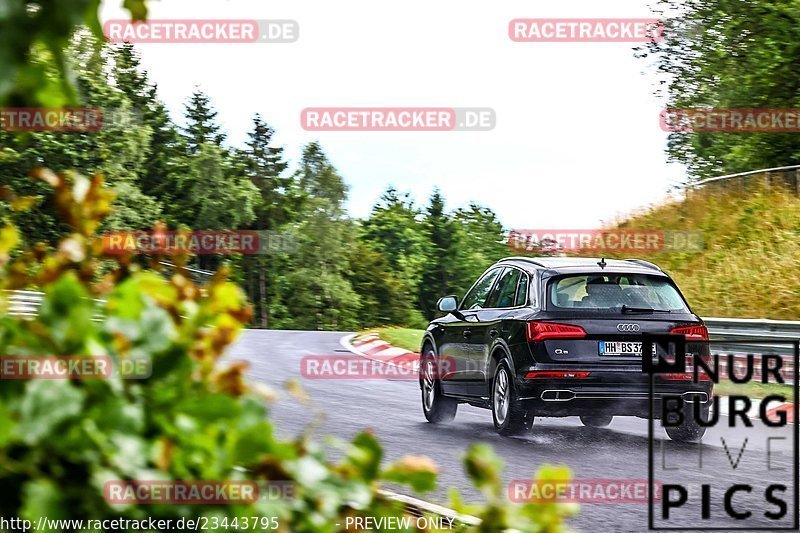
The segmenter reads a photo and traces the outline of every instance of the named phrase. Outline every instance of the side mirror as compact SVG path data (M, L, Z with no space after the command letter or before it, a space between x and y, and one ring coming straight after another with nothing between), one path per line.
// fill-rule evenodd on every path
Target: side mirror
M437 308L440 312L447 313L451 313L457 309L458 305L457 298L454 296L446 296L439 299L437 303Z

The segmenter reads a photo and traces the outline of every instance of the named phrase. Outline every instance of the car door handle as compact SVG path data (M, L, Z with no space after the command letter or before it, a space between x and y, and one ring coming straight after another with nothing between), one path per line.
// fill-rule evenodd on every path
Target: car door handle
M498 331L493 329L489 331L489 333L490 337L494 338L495 337L498 335Z
M470 338L472 333L470 330L464 330L462 334L464 338Z

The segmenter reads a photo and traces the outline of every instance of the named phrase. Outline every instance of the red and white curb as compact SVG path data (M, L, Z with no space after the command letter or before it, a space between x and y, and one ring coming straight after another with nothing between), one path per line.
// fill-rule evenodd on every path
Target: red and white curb
M400 366L409 369L413 372L418 372L419 368L419 354L392 345L387 342L380 339L374 334L369 334L363 335L353 334L341 338L340 343L344 348L353 353L371 360L378 361L387 364Z
M786 413L786 423L794 423L794 414L795 410L794 408L794 404L790 402L785 402L772 408L767 411L767 417L771 420L779 420L775 413L782 411Z
M766 415L769 420L778 421L780 416L777 413L782 411L786 413L786 423L794 423L794 403L790 402L784 402L782 403L771 403L772 407L767 410ZM751 404L747 414L750 418L759 418L761 399L751 399ZM728 397L719 397L720 416L730 416L729 409Z

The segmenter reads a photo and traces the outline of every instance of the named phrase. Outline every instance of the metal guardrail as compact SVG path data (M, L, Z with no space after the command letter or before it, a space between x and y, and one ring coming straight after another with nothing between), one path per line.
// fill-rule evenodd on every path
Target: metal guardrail
M6 293L5 299L8 301L7 315L25 318L32 318L37 316L44 296L44 292L21 290L13 290L9 291L2 291ZM98 312L93 316L93 320L102 320L102 315ZM106 300L94 299L95 303L100 304L104 304Z
M719 318L705 317L705 322L712 340L726 339L733 341L737 339L747 340L760 339L795 341L800 339L800 321L786 321L762 319ZM13 290L15 291L4 291L8 293L7 299L9 303L8 314L12 316L36 316L44 293L37 291ZM104 303L104 300L95 300L99 303Z
M26 290L12 290L10 291L4 291L7 295L8 306L7 315L28 318L37 316L44 294L43 292ZM203 278L207 278L213 276L214 272L186 267L182 267L191 274ZM160 265L173 269L178 269L176 265L161 260ZM99 299L95 299L96 303L101 304L105 303L105 300ZM93 318L98 319L102 318L100 314L96 314Z
M735 354L735 364L744 364L748 353L756 354L756 360L759 364L760 354L778 355L787 356L791 355L791 344L782 345L774 341L784 341L791 342L800 340L800 321L784 321L765 319L749 319L708 317L704 319L712 340L719 341L712 346L712 350L718 353ZM43 296L41 291L8 291L8 315L29 318L37 315ZM788 371L793 371L793 359L784 358L784 368ZM758 339L772 341L772 344L759 344ZM727 363L721 360L721 366ZM95 301L103 304L102 300ZM723 342L730 340L730 344ZM101 318L98 314L95 319Z
M7 298L9 304L8 311L8 315L12 316L29 317L33 317L37 315L43 296L43 292L33 291L19 291L7 291L10 293Z
M712 337L737 338L761 338L773 340L782 340L793 341L800 340L800 321L785 321L765 319L714 318L703 318Z
M159 261L160 266L167 267L168 271L175 272L179 267L186 271L194 283L202 285L214 276L215 272L185 266L181 267L165 261Z
M793 384L794 366L794 347L792 343L800 340L800 321L786 321L759 319L704 318L711 340L716 342L711 345L712 352L721 355L733 355L733 363L737 369L736 375L741 375L745 372L748 354L753 354L756 375L760 376L761 354L783 356L783 380L788 384ZM721 372L725 373L728 362L727 357L720 357ZM760 339L771 343L759 343ZM780 341L787 341L781 345Z
M215 272L184 266L180 267L187 271L191 273L201 275L199 276L212 277L215 273ZM164 261L159 261L160 265L174 269L180 268L178 266L168 262Z
M745 189L749 182L760 179L765 187L781 186L791 191L796 195L800 196L800 165L791 165L789 166L775 167L744 172L720 176L686 184L686 188L690 190L709 186L713 187Z

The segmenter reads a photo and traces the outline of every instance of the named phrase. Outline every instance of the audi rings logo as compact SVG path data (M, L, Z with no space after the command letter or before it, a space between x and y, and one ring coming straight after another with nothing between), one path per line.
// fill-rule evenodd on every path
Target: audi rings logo
M640 332L640 325L633 323L621 323L616 326L618 331L623 332Z

